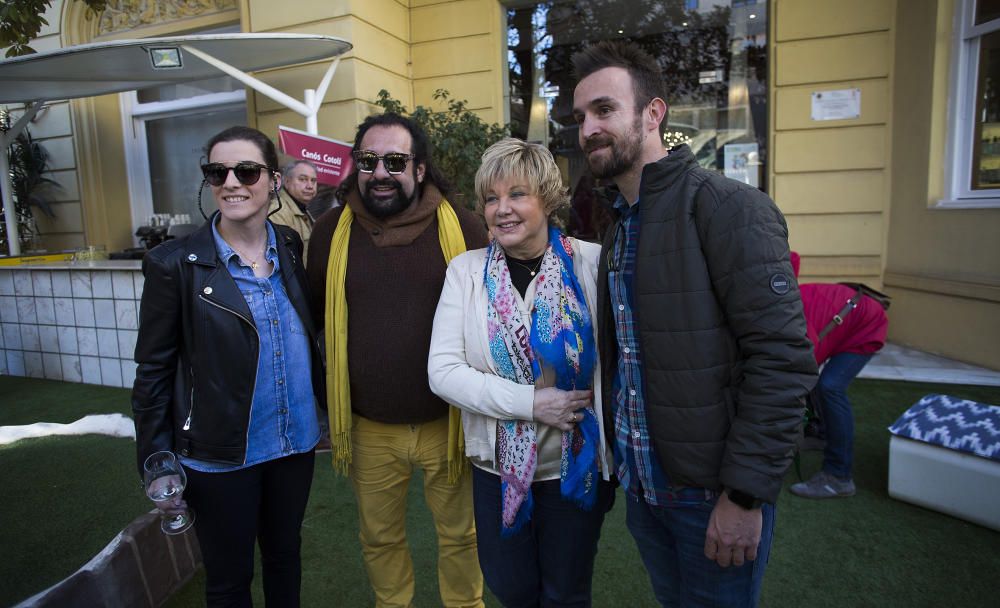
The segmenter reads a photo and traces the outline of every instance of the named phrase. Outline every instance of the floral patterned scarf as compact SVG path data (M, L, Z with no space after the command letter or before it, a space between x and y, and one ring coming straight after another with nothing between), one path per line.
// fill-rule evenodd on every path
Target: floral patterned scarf
M548 245L541 262L531 309L531 328L525 326L517 307L504 250L494 241L489 245L483 277L488 294L487 325L491 354L500 376L522 384L533 384L543 365L556 373L556 388L564 390L586 390L591 388L596 356L591 316L580 285L573 270L573 251L570 239L551 226ZM533 503L530 486L537 466L537 440L535 422L522 420L497 420L497 462L501 477L502 511L502 535L513 535L530 519ZM585 509L592 508L597 493L599 430L596 414L592 406L579 411L584 417L571 431L562 433L561 491L562 497Z

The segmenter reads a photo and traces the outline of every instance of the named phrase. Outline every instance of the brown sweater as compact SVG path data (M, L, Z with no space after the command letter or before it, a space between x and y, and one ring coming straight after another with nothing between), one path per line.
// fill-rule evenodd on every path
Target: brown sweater
M431 216L425 227L413 234L392 235L394 230L405 233L405 228L396 229L387 224L399 224L399 218L381 222L367 215L356 199L348 203L356 215L351 227L345 288L348 311L348 354L352 411L368 419L389 424L412 424L436 420L447 413L447 404L430 391L426 370L433 319L445 277L446 265L439 241L437 219L432 215L441 197L435 187L427 185L420 201L399 216ZM314 226L308 254L307 272L318 326L323 326L327 265L332 237L344 208L336 208L323 215ZM487 242L486 231L480 218L464 208L455 207L468 250L484 247Z

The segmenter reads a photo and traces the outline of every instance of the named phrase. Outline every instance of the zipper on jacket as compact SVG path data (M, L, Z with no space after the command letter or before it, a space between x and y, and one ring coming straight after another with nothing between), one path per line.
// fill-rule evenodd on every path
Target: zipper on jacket
M247 323L253 330L258 340L258 361L254 368L251 400L248 406L249 412L246 434L243 465L246 464L249 442L249 436L252 420L252 403L255 395L257 371L259 364L261 338L255 324L237 311L230 309L204 297L200 292L198 296L201 300L215 307L232 314ZM190 425L190 415L185 428L186 431ZM194 404L192 399L191 407L192 413ZM193 383L192 385L192 397L193 399Z
M189 412L187 417L183 425L182 430L186 431L190 429L193 414L194 400L194 375L193 368L190 368L190 380L191 384L189 406Z

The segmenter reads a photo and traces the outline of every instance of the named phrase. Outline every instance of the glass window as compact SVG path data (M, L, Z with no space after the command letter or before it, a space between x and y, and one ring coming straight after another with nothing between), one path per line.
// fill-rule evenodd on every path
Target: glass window
M979 25L1000 17L1000 0L979 0L976 7L975 25Z
M208 136L228 126L246 124L246 107L194 113L145 121L153 213L188 214L196 221L200 220L197 204L198 189L202 179L199 160L204 156L203 147ZM206 189L202 202L206 214L210 214L216 207Z
M979 57L979 74L976 91L977 109L974 122L975 134L973 141L974 147L974 157L971 188L976 189L991 189L1000 188L1000 32L992 32L981 37Z
M243 84L229 76L221 76L221 77L144 89L137 91L137 102L142 103L175 101L215 93L223 93L243 90Z
M586 44L607 39L626 39L636 42L659 61L667 86L668 114L664 145L688 144L701 165L763 189L766 183L767 105L767 4L762 0L687 0L682 3L667 3L657 0L634 0L626 3L607 0L559 0L512 7L507 10L507 49L509 72L509 118L513 136L546 144L557 159L574 199L569 230L584 238L596 236L599 209L593 208L592 181L578 144L578 130L572 115L574 80L570 57Z
M937 207L1000 207L1000 0L959 0L956 4L955 60L949 99L951 107L946 158L946 182L944 198L937 203Z

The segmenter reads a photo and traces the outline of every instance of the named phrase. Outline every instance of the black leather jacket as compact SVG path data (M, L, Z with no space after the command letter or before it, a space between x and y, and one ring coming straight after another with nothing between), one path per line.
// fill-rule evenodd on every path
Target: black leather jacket
M143 260L144 283L135 358L138 365L132 396L139 472L146 457L157 450L170 450L197 459L238 465L245 460L250 412L257 368L259 339L250 309L227 269L217 255L210 224L215 216L188 236L166 242L150 251ZM302 262L302 243L297 233L289 227L271 224L275 230L280 270L287 293L309 337L312 348L312 380L317 403L324 403L323 376Z

